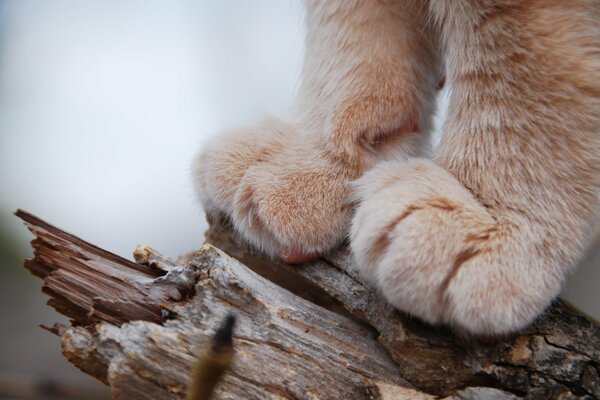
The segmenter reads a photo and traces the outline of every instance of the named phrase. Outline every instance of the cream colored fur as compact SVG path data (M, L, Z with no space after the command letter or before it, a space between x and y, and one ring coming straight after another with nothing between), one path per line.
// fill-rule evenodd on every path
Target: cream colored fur
M391 304L432 324L444 323L466 333L488 336L509 334L529 324L557 296L567 272L573 268L585 248L597 207L600 180L600 7L598 1L503 0L359 1L307 1L307 35L302 80L289 123L272 118L218 136L202 150L195 163L194 185L207 212L227 212L238 232L268 254L294 263L311 259L339 245L350 231L350 245L362 275L376 285ZM441 142L432 155L428 148L436 87L441 77L442 59L451 91L449 108Z

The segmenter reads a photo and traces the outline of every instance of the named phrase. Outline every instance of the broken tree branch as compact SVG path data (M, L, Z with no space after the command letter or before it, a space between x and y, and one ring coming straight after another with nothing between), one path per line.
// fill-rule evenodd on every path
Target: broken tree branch
M428 326L394 310L358 278L347 254L343 250L328 258L297 267L266 261L233 233L223 218L212 218L207 240L230 255L207 243L198 251L173 262L147 247L137 248L135 264L64 232L23 211L16 212L34 234L34 256L25 266L44 280L43 291L51 296L49 304L71 318L72 327L57 326L47 328L61 336L64 355L79 368L111 386L115 399L183 399L194 360L225 314L233 310L240 317L235 336L236 363L217 390L219 399L434 399L433 395L457 399L545 399L574 398L591 399L600 397L600 327L557 303L527 331L501 343L489 344L461 340L445 329Z

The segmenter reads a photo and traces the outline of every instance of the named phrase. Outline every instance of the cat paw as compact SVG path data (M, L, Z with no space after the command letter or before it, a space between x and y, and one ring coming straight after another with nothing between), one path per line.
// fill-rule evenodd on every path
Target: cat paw
M350 208L345 203L352 177L344 168L327 157L313 139L301 135L290 125L272 118L246 128L234 130L220 136L206 145L196 159L194 166L194 180L197 193L206 212L222 211L231 217L233 226L243 237L260 250L273 257L278 257L289 263L300 263L314 258L340 244L346 234L350 219Z
M503 221L494 216L448 172L428 160L415 160L408 163L385 162L365 174L356 184L356 195L361 201L352 222L351 233L351 248L361 275L374 284L392 305L431 324L448 324L458 332L483 337L496 337L516 332L531 323L548 305L559 292L563 278L548 261L534 252L527 225L517 220Z
M201 150L194 159L192 167L192 179L196 194L205 211L209 213L217 211L231 215L234 210L234 197L242 179L250 167L269 161L282 151L291 138L293 133L287 125L277 119L270 117L260 122L241 128L236 128L220 133L204 144Z

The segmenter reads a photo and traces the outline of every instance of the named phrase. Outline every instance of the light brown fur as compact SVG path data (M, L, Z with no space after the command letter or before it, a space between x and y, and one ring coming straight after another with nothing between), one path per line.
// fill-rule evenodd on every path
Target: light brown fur
M328 251L340 243L350 230L351 246L362 275L375 284L390 303L429 322L446 323L461 331L481 335L501 335L521 329L537 317L558 293L566 275L580 258L590 236L600 189L600 2L593 0L507 0L349 1L308 2L306 52L302 82L289 124L273 119L217 138L202 151L196 163L196 186L206 210L226 211L241 234L272 256L295 254L288 261ZM441 76L443 59L451 91L450 104L441 142L431 155L428 149L434 93ZM348 204L357 204L354 217Z

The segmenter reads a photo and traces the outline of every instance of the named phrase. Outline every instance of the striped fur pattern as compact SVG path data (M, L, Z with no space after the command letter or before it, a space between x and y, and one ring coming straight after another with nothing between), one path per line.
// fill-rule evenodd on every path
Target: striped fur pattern
M227 212L238 232L265 253L292 263L304 262L337 247L347 236L361 275L374 284L391 304L432 324L448 324L458 331L479 336L507 335L529 325L559 293L567 273L573 269L586 247L598 205L600 186L600 3L595 0L439 0L423 1L379 0L307 1L307 35L301 84L288 121L269 117L253 125L222 133L204 147L194 162L194 185L206 212ZM441 144L430 150L436 88L444 74L452 92Z

